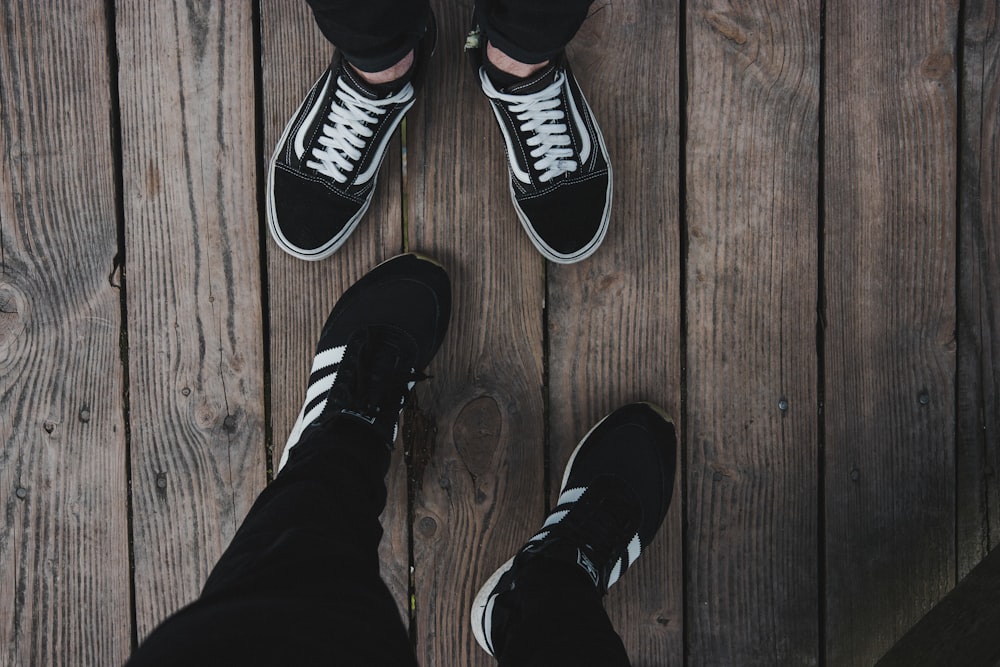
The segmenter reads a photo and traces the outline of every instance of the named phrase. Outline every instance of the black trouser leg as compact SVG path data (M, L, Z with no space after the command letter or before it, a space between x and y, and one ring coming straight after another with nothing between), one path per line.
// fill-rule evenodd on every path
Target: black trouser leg
M342 50L349 61L364 71L377 71L393 65L414 48L426 27L430 12L429 0L306 0L312 8L317 25L329 41ZM593 0L478 0L478 20L484 26L493 44L513 58L526 63L536 63L549 59L566 47L582 24Z
M621 639L614 629L603 607L601 597L586 574L572 564L539 558L519 572L516 587L517 596L513 614L506 628L504 645L499 651L499 667L577 667L581 665L599 665L603 667L629 667L630 663Z
M312 9L317 25L326 38L343 52L348 61L363 71L374 72L386 69L398 62L415 46L424 33L430 16L429 0L307 0Z
M391 454L379 439L359 424L337 423L326 433L312 436L298 444L279 476L262 492L207 581L200 598L163 622L141 645L128 665L274 664L417 665L395 602L379 575L378 546L383 531L377 519L387 501L384 480Z
M525 63L534 64L548 60L565 48L579 29L585 19L592 0L477 0L478 20L486 32L491 43L510 57Z

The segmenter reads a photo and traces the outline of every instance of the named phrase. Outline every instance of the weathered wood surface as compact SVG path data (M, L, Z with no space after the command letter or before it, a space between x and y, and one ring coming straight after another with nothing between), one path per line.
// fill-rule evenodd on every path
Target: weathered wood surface
M687 248L687 387L688 507L687 560L688 599L685 611L690 665L808 665L817 663L818 629L817 515L818 397L816 338L818 227L818 146L820 26L819 2L777 4L693 2L688 13Z
M955 53L957 6L954 2L884 3L854 0L826 4L825 157L825 273L826 277L825 422L826 664L831 667L872 664L955 584L955 391L956 96Z
M939 667L945 665L960 665L964 667L994 667L1000 663L1000 635L996 632L1000 624L1000 605L996 604L1000 596L1000 550L994 550L963 579L956 588L936 605L894 645L878 663L876 667Z
M563 468L579 439L602 417L622 404L644 399L663 406L680 423L680 231L678 213L678 3L632 1L597 4L571 45L570 56L575 72L601 126L614 171L615 188L609 233L600 250L586 261L571 266L547 265L547 307L548 429L550 444L550 505L557 500ZM638 563L610 592L605 605L636 667L683 664L683 611L681 547L681 474L679 469L671 511L652 546L644 551Z
M102 2L22 3L0 2L0 443L0 501L3 507L0 540L0 665L45 665L117 664L129 653L130 638L123 375L120 353L119 277L115 270L117 240L106 27Z
M145 2L138 0L116 3L122 138L123 192L126 243L135 596L137 631L140 641L164 617L195 597L265 481L262 321L256 189L252 19L250 3Z
M424 419L434 426L436 433L415 445L417 459L428 463L417 474L414 525L417 651L424 667L491 665L494 661L474 642L469 621L472 599L485 579L529 537L526 526L539 526L544 512L543 478L545 436L543 418L542 310L544 304L543 261L521 228L509 198L502 142L496 123L462 49L472 7L463 3L435 2L439 33L437 50L424 93L408 116L408 236L410 248L438 258L450 272L453 286L453 310L450 331L432 367L433 379L418 394Z
M377 190L368 214L342 248L333 256L320 262L306 262L287 255L269 237L264 220L260 232L266 236L270 341L270 406L273 467L277 466L289 433L300 410L318 337L330 311L343 291L379 262L403 250L401 187L401 152L396 138L379 175ZM266 169L283 129L314 82L327 68L334 50L318 30L306 2L267 0L261 3L261 51L264 128L262 160ZM404 457L399 450L387 481L389 494L382 522L386 533L381 545L382 571L406 619L409 613L409 562L406 472Z
M1000 542L1000 277L1000 107L1000 3L995 0L971 0L966 3L963 52L960 185L958 342L957 401L957 501L958 577L962 577Z
M339 294L377 262L407 248L442 259L456 285L453 328L403 424L412 466L415 639L423 665L490 665L468 629L469 606L481 583L532 531L546 508L545 446L554 488L569 451L590 424L623 401L652 399L682 419L682 472L664 530L633 572L612 590L607 605L637 665L872 664L988 552L1000 534L1000 344L999 3L967 0L960 34L958 4L948 0L895 3L818 3L596 3L570 54L609 143L617 180L612 227L603 249L579 267L546 266L525 236L510 204L500 134L461 49L472 3L436 3L441 32L430 78L408 121L408 180L398 143L387 158L371 211L344 247L329 260L311 264L286 256L266 236L259 177L284 124L332 55L301 0L262 0L255 27L252 3L116 2L110 27L104 3L76 0L40 10L30 3L0 2L0 491L6 508L0 530L0 665L116 663L164 616L194 596L266 478L265 456L278 457L298 410L318 331ZM405 618L410 612L410 524L405 453L397 452L390 477L381 566ZM130 626L126 448L131 429L136 625ZM117 195L123 203L126 271L115 274ZM114 104L121 107L121 174L115 174ZM122 305L127 310L127 386L119 345ZM116 100L107 31L120 59ZM263 86L253 87L255 52Z

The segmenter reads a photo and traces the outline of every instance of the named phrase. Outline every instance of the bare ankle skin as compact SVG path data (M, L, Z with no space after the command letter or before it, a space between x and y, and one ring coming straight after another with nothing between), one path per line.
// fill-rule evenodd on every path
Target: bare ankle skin
M401 60L387 69L376 72L365 72L358 69L353 65L348 63L354 72L355 72L367 83L374 85L386 84L397 80L403 76L410 68L414 62L415 54L412 50Z
M540 70L549 64L549 60L536 64L529 64L518 61L512 58L488 42L486 49L486 57L496 68L506 73L522 78L529 76Z

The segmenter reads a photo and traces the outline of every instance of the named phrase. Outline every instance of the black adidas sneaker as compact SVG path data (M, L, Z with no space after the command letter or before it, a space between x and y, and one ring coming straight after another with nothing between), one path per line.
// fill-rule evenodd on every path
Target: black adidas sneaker
M414 64L404 77L393 84L374 86L365 82L346 62L339 50L335 52L331 65L314 85L285 128L268 167L266 187L266 206L269 229L277 245L293 256L307 260L318 260L330 256L346 241L368 209L374 194L378 172L393 134L414 102L414 94L422 79L436 40L436 26L431 15L428 29L416 48Z
M477 69L482 89L489 99L504 139L509 171L511 196L520 221L536 248L548 259L557 263L573 263L587 258L597 250L607 233L612 199L612 170L602 134L563 53L534 75L505 87L498 87L484 65L487 36L477 28L467 38L466 46Z
M348 289L337 302L323 328L310 374L304 405L287 441L278 470L286 464L291 450L310 428L323 428L334 418L352 419L368 424L391 447L395 440L399 416L406 399L416 382L425 378L422 372L442 343L450 318L450 283L444 268L430 259L414 254L405 254L383 262Z
M659 409L647 403L635 403L620 408L600 421L583 439L574 451L566 467L557 506L550 512L539 531L508 561L489 578L474 600L471 616L474 635L481 646L493 656L503 647L507 620L518 615L516 589L519 570L539 557L577 565L588 577L602 596L636 560L655 535L668 509L672 494L676 467L677 439L672 421Z

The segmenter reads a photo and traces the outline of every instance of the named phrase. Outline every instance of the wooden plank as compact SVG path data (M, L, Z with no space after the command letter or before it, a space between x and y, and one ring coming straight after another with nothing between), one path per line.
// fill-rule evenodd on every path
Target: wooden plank
M810 665L818 662L818 622L817 361L816 341L818 226L818 134L820 67L820 2L717 2L705 0L688 4L687 259L687 601L685 613L689 665Z
M952 2L887 3L855 0L826 4L827 77L825 83L825 194L826 357L825 423L826 654L828 666L872 664L953 585L955 573L955 299L956 105L955 54L957 5Z
M958 342L957 403L957 431L958 577L962 577L1000 541L1000 354L1000 178L1000 5L994 0L972 0L966 3L963 51L960 190Z
M167 615L195 597L265 481L261 302L255 161L252 19L250 3L121 1L116 9L122 119L131 410L133 517L137 629L140 640Z
M0 318L0 497L5 513L0 529L0 663L7 665L120 664L130 651L126 452L120 336L120 292L115 266L117 240L112 139L107 122L112 112L104 2L25 3L0 1Z
M541 521L544 507L543 486L542 313L544 294L543 261L522 231L509 198L502 140L489 107L461 47L471 22L470 5L434 2L439 31L438 47L423 95L411 111L407 143L409 166L406 186L411 249L430 254L446 264L453 281L453 311L450 332L430 370L435 378L418 388L423 417L435 428L414 454L418 462L427 461L425 468L415 470L414 565L418 656L425 667L460 665L471 667L496 664L475 642L468 619L473 597L489 575L518 549Z
M1000 663L1000 636L996 631L1000 624L1000 607L995 603L1000 597L1000 550L993 550L959 585L931 610L877 663L877 667L938 667L942 665L961 665L965 667L993 667Z
M615 188L609 233L601 249L590 259L570 266L548 265L548 349L551 501L555 503L564 463L590 426L616 407L637 400L652 400L680 418L680 242L678 212L678 2L654 3L633 0L597 6L570 46L570 60L601 126L613 165ZM683 620L681 519L682 493L679 473L671 511L658 537L627 576L610 591L605 605L635 665L683 664Z
M330 258L319 262L305 262L284 253L269 237L266 241L268 268L268 308L270 337L271 419L274 466L280 460L281 452L301 406L319 333L332 307L343 292L377 263L400 252L403 245L401 189L401 156L398 139L394 140L379 176L378 188L368 213L342 248ZM305 2L266 0L261 3L262 95L264 115L263 159L269 161L281 132L315 80L326 70L334 49L321 35ZM397 599L404 621L409 615L409 530L407 504L407 477L404 456L398 452L387 480L389 495L382 523L386 533L381 545L382 575Z

